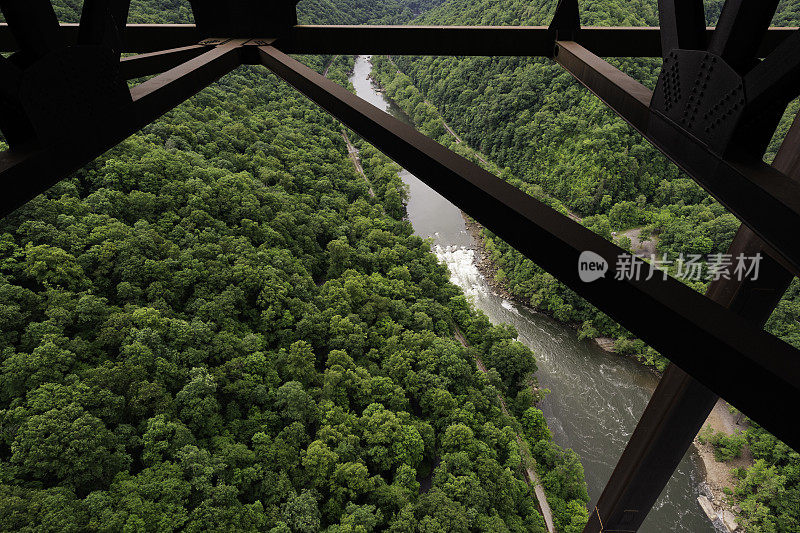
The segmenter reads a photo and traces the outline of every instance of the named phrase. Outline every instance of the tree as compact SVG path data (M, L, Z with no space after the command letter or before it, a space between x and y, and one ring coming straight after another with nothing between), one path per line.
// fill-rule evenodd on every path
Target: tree
M115 474L129 466L131 459L117 438L100 419L88 413L79 405L72 403L68 405L30 416L19 429L11 447L10 463L19 469L20 475L44 482L54 480L83 494L108 484Z
M302 460L303 467L313 476L313 483L317 486L323 486L328 484L331 475L335 466L339 461L339 456L320 440L316 440L309 445Z
M286 367L286 373L289 379L300 382L305 388L309 385L316 375L315 365L316 359L311 346L304 341L298 341L292 344L288 352Z
M291 381L284 384L277 390L276 399L276 406L280 411L286 420L300 422L304 424L312 424L317 420L318 412L316 404L314 401L303 388L302 384L296 381Z
M516 389L518 384L526 377L530 374L536 371L536 364L535 359L531 350L521 343L507 339L503 339L492 345L485 363L489 366L496 368L500 374L507 388L512 389Z
M220 415L220 405L216 397L217 385L214 379L206 368L192 368L190 375L190 380L178 393L175 398L175 402L178 407L181 420L198 436L210 436L217 433L222 423Z
M165 415L158 415L147 421L147 428L142 438L143 448L141 459L145 465L152 466L159 464L167 460L175 460L180 450L185 446L193 443L194 439L192 434L182 422L168 420Z
M149 531L171 531L181 529L188 520L186 507L191 488L189 484L184 480L181 469L173 463L167 462L146 469L134 476L125 472L116 477L108 491L99 491L91 494L85 499L90 517L89 524L92 529L103 530L123 530L127 528L137 528Z
M523 414L521 418L521 423L526 437L533 443L543 439L548 441L552 438L544 416L541 410L535 407L529 407Z
M6 531L22 531L34 524L45 524L55 530L67 532L77 532L83 530L88 518L84 502L77 498L73 491L62 487L40 490L2 484L0 488L0 528Z
M373 505L358 505L349 503L341 520L340 524L333 526L329 531L339 533L368 533L376 530L376 527L383 522L383 514Z
M317 497L313 491L304 490L299 495L295 494L290 496L286 503L282 507L282 516L285 524L289 527L291 531L306 533L313 533L320 531L321 517L317 504Z
M371 462L379 471L386 472L402 464L416 468L422 460L425 449L424 441L415 426L404 424L401 418L404 414L397 415L393 412L386 409L380 404L372 403L364 411L360 422L363 427L363 438L366 445L366 451Z

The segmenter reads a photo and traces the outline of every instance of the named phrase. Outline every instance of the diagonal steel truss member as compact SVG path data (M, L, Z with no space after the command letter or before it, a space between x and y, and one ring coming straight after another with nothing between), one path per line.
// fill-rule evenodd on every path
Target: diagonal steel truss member
M241 64L263 64L577 292L672 360L591 516L585 531L634 531L638 529L720 394L794 448L800 447L800 429L783 421L774 405L796 402L800 395L798 351L760 330L793 276L800 272L800 240L792 235L800 219L800 125L795 122L771 167L760 160L787 102L800 94L800 33L795 29L767 28L778 1L727 0L717 28L706 28L701 0L659 0L660 28L581 28L577 0L561 0L551 27L311 26L296 26L293 0L278 2L267 11L259 0L192 0L197 25L125 25L130 0L85 0L80 24L59 25L48 0L0 0L8 25L0 24L0 50L17 51L8 58L0 57L0 127L12 149L0 154L0 174L11 186L0 199L0 217L7 214ZM767 255L759 282L719 281L703 296L674 280L617 281L604 278L588 285L578 279L576 265L579 252L592 249L612 265L624 251L367 103L289 57L287 53L457 55L523 55L553 58L744 222L729 252ZM647 89L599 57L663 57L664 64L655 92ZM124 81L157 74L129 91ZM40 108L70 111L42 113ZM120 58L122 51L141 55Z

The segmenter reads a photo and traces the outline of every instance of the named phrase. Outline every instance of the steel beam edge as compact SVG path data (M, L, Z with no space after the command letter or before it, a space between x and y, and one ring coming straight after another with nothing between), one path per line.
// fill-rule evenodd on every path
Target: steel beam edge
M554 33L544 26L397 26L298 25L274 45L286 53L325 54L385 54L402 55L551 56L553 51ZM581 27L577 34L578 41L600 57L661 57L661 37L659 27L589 27ZM759 53L766 55L775 48L797 28L769 28ZM706 29L707 40L713 35L715 29L710 27Z
M194 24L128 24L125 31L123 52L134 53L146 53L196 44L202 37ZM12 33L6 23L0 23L0 51L8 52L17 50L18 46ZM78 43L79 23L61 23L60 26L62 38L66 43L73 44Z
M209 50L209 46L201 44L196 44L188 46L160 51L125 57L121 58L120 63L120 74L124 79L129 80L150 75L161 73L193 59Z

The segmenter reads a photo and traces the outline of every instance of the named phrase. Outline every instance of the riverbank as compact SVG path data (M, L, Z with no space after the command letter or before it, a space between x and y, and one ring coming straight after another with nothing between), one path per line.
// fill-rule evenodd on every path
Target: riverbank
M534 467L535 461L531 455L521 434L517 433L516 438L520 448L520 454L523 459L523 470L525 482L533 489L537 502L538 508L544 520L548 533L555 533L553 514L541 481ZM348 136L346 130L342 129L342 135L347 147L349 157L356 171L367 183L371 197L375 197L372 185L366 175L360 162L359 150L353 145ZM466 348L470 346L464 335L458 327L454 325L455 329L454 336L461 345ZM504 397L498 392L497 396L502 412L507 416L511 416ZM425 477L420 484L420 491L427 492L432 483L432 474ZM487 369L480 357L476 353L473 358L480 372L487 374Z
M746 469L752 466L754 462L752 455L747 444L742 450L741 456L726 462L719 462L715 459L713 446L709 443L702 444L697 436L693 443L701 459L705 470L705 478L704 495L700 497L701 504L712 522L722 525L729 531L738 531L735 517L740 510L737 505L732 505L725 492L726 488L731 490L735 488L737 481L732 471L737 468ZM745 418L740 414L731 412L729 405L720 398L702 427L710 427L716 433L722 433L728 436L732 436L739 432L744 432L747 428L744 422ZM701 500L705 497L707 504Z
M733 468L747 468L753 464L752 457L746 445L741 457L727 462L719 462L715 459L713 446L709 443L703 444L696 436L693 444L703 468L698 471L702 479L701 494L698 498L698 503L718 531L740 531L736 522L737 507L729 502L725 489L733 490L736 485L736 479L733 473ZM506 299L535 312L525 301L514 295L502 284L495 279L498 268L493 262L485 246L482 226L462 212L466 227L474 242L474 264L493 292ZM740 416L731 412L727 403L720 398L702 428L709 427L716 433L723 433L731 437L738 431L743 431L747 428L740 424ZM593 339L594 343L609 352L613 352L613 340L602 338ZM648 370L660 375L657 370L631 357ZM580 325L560 322L577 331ZM603 344L612 342L611 350Z
M529 303L512 293L501 283L496 280L496 275L498 268L494 263L485 247L485 240L483 234L483 227L462 211L462 215L468 232L474 240L476 253L475 262L478 269L485 279L488 285L499 295L517 304L524 306L534 312L542 312L539 310L531 308ZM606 352L615 353L614 340L606 337L599 337L591 340L598 346ZM581 327L578 323L559 322L577 331ZM657 370L642 363L645 368L657 372Z
M698 502L715 527L736 531L735 508L731 506L725 493L726 488L732 490L736 485L736 480L732 473L734 468L747 468L753 464L752 457L746 445L740 458L724 463L716 461L711 443L702 444L696 435L693 445L703 465L703 494L698 498ZM474 261L478 270L492 290L501 297L524 307L534 312L542 312L530 307L529 303L511 292L505 285L495 279L498 270L485 246L483 226L461 211L467 231L474 241ZM709 427L716 433L723 433L731 437L738 430L744 429L737 425L736 417L731 413L727 403L720 399L702 427ZM635 253L654 254L657 242L654 238L642 243L640 236L641 228L635 228L621 234L631 239L631 246ZM598 337L591 340L601 349L610 353L616 353L614 338ZM628 356L648 370L661 376L661 372L634 356ZM463 142L456 132L442 119L445 128L458 144ZM558 321L578 332L581 324ZM578 222L582 219L570 212L569 217Z
M713 446L709 443L702 444L696 435L693 445L701 461L703 468L702 494L697 501L718 530L739 531L735 518L739 507L730 504L724 489L734 490L736 484L736 479L732 472L736 468L747 468L753 465L753 458L746 444L740 457L727 462L716 462ZM474 241L475 265L492 290L502 297L535 312L525 301L511 293L506 287L495 279L498 268L494 263L486 249L482 226L462 211L466 227ZM740 416L731 412L728 404L720 398L702 428L710 427L714 432L731 436L747 428L741 424ZM593 339L594 343L607 352L614 352L612 339L602 337ZM657 369L643 363L636 358L632 358L645 368L660 375ZM561 323L578 331L579 324Z

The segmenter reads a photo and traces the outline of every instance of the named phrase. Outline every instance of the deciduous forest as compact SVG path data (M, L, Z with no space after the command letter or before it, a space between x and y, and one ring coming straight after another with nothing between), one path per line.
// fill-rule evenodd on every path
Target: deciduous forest
M211 531L544 531L544 522L523 472L534 459L560 531L578 532L586 521L588 497L578 456L553 444L537 403L534 357L509 327L491 325L448 280L448 272L406 222L396 167L374 151L365 167L378 194L373 198L350 162L340 124L261 68L242 67L0 222L0 530ZM327 23L407 20L425 3L302 2L301 20ZM188 22L191 15L184 2L152 0L132 3L130 22ZM78 21L80 2L56 2L61 21ZM306 63L321 72L331 58L304 57ZM490 370L480 372L476 357Z

